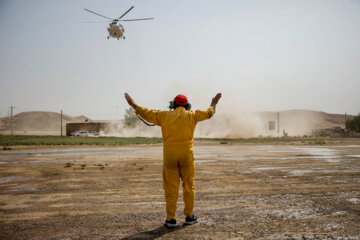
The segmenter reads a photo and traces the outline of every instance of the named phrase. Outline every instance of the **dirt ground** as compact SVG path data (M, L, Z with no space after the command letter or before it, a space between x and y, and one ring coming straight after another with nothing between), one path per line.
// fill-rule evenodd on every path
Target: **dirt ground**
M196 161L196 200L195 213L199 218L199 222L191 226L183 226L184 218L182 214L183 206L181 194L179 198L177 214L178 227L171 230L162 226L165 216L165 205L162 184L162 145L115 147L76 147L20 148L7 151L0 151L0 239L360 239L360 139L345 139L325 145L279 145L196 143L194 148Z

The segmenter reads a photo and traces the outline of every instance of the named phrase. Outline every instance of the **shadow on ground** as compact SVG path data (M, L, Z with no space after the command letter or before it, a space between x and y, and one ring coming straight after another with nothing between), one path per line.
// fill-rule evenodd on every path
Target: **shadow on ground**
M126 240L143 239L152 240L150 239L155 239L169 233L177 231L182 229L185 228L185 225L180 225L175 228L167 228L166 226L162 226L154 229L152 230L141 232L137 234L123 238L120 240Z

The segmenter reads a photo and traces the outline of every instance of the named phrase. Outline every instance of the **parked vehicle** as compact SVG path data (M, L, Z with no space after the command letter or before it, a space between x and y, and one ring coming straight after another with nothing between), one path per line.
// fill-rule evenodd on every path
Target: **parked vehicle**
M89 132L85 131L76 131L69 134L72 136L88 136L89 134Z
M91 135L98 136L100 134L96 131L91 131L89 134Z

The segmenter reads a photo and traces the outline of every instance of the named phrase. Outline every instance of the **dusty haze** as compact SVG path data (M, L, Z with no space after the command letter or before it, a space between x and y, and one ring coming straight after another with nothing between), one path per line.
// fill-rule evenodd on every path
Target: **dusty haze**
M198 123L195 132L195 137L222 138L244 138L259 137L278 136L277 123L277 112L264 112L242 111L237 112L233 111L232 113L226 112L218 112L210 119ZM280 136L282 136L284 130L290 136L297 136L310 135L314 129L319 129L337 127L344 127L345 116L340 114L331 114L306 110L292 110L288 111L280 111ZM38 112L37 111L20 113L14 116L14 134L45 135L60 135L60 114L53 112ZM120 119L116 121L106 121L106 128L99 135L108 136L131 137L139 136L146 137L161 137L161 128L157 126L151 127L147 126L138 120L136 127L131 128L125 126L124 121ZM65 128L66 123L93 121L85 116L73 117L63 114L63 135L66 131ZM10 134L10 117L0 118L0 134ZM275 121L275 130L269 130L269 121Z

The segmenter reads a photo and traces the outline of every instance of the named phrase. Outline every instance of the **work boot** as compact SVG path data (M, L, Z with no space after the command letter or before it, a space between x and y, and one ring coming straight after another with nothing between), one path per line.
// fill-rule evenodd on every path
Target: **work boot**
M185 225L191 225L198 222L198 218L194 215L190 216L186 216L185 223Z
M174 219L169 220L171 221L166 220L164 224L166 227L171 228L175 228L176 226L176 220Z

